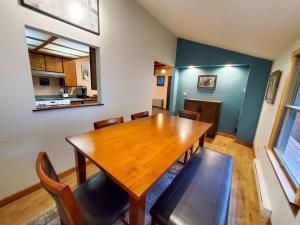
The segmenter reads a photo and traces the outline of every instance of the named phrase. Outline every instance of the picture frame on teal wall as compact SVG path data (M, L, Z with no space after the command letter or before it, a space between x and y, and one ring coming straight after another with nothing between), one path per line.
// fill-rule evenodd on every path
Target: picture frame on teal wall
M270 74L268 82L267 87L265 98L265 101L270 104L274 104L278 88L282 72L280 70L276 70L278 71L275 71Z
M217 79L217 75L199 75L198 77L198 81L197 88L200 89L206 89L215 90L216 88Z

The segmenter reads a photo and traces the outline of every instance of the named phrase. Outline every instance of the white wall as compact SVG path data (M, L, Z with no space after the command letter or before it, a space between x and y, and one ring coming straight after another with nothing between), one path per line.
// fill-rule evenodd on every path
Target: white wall
M0 87L1 91L0 98L0 180L5 181L5 185L0 185L0 198L10 195L37 182L35 171L35 161L37 154L40 150L47 151L56 169L60 172L74 166L74 158L72 148L65 142L65 137L90 130L93 122L110 116L123 115L129 120L130 113L147 110L151 110L151 98L153 65L154 59L170 65L174 65L176 50L176 38L140 7L130 0L100 0L100 10L101 32L100 37L28 9L19 5L18 1L0 0L0 49L1 53L0 68ZM102 85L101 93L104 106L47 111L43 112L32 112L34 105L34 94L30 68L24 34L24 28L25 24L88 44L100 48L101 56L98 62L101 66L101 82L98 78L98 86Z
M264 102L262 109L258 126L254 142L254 147L256 152L256 156L262 161L262 167L264 176L266 183L271 204L272 208L272 214L271 219L273 225L300 225L300 212L297 216L293 213L277 178L273 168L263 147L266 146L269 140L275 119L280 100L282 93L284 84L288 74L291 61L292 53L298 48L300 48L300 38L294 43L274 61L272 71L279 70L283 71L274 106Z

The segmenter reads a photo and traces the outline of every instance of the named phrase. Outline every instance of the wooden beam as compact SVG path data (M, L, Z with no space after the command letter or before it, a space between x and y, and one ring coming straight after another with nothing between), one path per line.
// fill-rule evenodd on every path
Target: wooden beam
M35 48L34 51L37 51L42 48L48 45L49 44L50 44L58 38L56 37L50 37L49 39L40 45Z

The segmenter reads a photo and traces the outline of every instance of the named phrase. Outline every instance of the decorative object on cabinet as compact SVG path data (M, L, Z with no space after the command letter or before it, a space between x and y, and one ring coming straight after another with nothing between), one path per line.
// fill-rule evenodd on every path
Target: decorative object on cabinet
M199 75L198 78L198 83L197 87L199 88L210 89L215 90L216 86L217 79L217 75Z
M90 66L87 64L82 64L81 67L81 71L82 79L85 80L90 80Z
M99 35L99 0L88 0L90 1L72 0L65 1L57 0L43 0L45 1L37 0L21 0L22 5L39 12L46 15L64 22L82 29L93 33Z
M164 76L157 76L157 86L164 86L165 78Z
M184 105L184 109L187 110L195 112L199 112L201 116L200 117L200 121L210 123L212 124L211 128L207 131L207 137L213 138L216 136L217 132L220 114L221 106L222 102L220 101L215 101L196 99L185 99Z
M271 73L268 82L267 89L265 97L265 101L270 104L274 104L278 88L282 72L279 70L276 71Z

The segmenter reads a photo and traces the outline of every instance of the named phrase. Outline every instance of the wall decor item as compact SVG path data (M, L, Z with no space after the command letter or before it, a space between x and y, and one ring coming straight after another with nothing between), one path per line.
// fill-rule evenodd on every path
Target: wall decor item
M199 75L198 78L198 83L197 87L200 88L215 90L216 86L217 79L217 75Z
M81 67L81 71L82 79L85 80L90 80L90 66L87 64L82 64Z
M22 5L44 14L72 25L82 29L93 33L99 35L99 0L40 0L21 0Z
M163 76L157 76L157 86L164 86L165 77Z
M265 101L270 104L274 104L278 88L282 72L279 70L276 71L271 73L268 82L267 89L265 97Z

